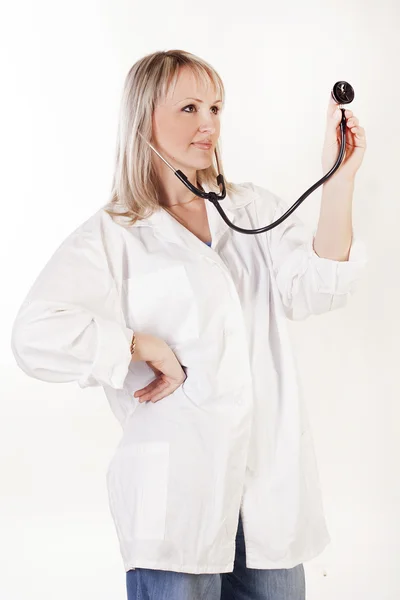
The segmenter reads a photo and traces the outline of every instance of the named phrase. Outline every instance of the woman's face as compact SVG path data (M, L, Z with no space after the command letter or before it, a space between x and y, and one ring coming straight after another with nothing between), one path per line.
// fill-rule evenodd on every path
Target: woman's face
M212 163L214 151L220 132L220 112L222 108L221 98L217 96L211 80L206 88L196 81L195 77L189 68L181 67L175 88L172 93L171 89L166 99L155 107L152 120L153 132L153 144L163 157L176 169L197 170L208 168ZM197 147L193 143L206 141L211 142L211 146L208 150Z

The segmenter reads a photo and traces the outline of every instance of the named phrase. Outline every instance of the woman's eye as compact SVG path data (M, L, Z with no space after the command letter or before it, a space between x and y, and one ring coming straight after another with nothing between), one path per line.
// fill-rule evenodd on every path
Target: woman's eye
M187 105L189 106L184 107L183 111L187 113L186 108L194 107L195 109L195 105L191 104L192 105ZM215 106L211 107L216 109L216 112L213 114L218 114L219 110L220 110L219 107Z

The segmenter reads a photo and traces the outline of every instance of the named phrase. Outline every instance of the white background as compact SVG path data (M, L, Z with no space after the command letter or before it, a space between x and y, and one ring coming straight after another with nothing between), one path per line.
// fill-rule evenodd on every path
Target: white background
M399 103L400 9L396 0L298 1L263 1L147 2L86 0L22 2L2 4L0 39L1 80L0 115L2 217L0 221L2 292L0 352L2 384L0 426L0 597L9 600L125 600L125 575L107 499L105 472L122 432L110 410L101 388L80 389L76 384L52 384L28 378L16 365L10 349L11 326L17 310L41 268L65 237L109 199L120 97L125 76L133 63L146 54L159 50L183 49L203 57L218 70L226 86L227 97L222 119L221 139L226 178L235 182L252 181L267 188L291 204L322 175L320 158L325 129L325 116L332 85L339 80L349 81L356 91L350 108L366 130L368 150L356 180L353 214L355 231L367 243L369 258L367 273L345 309L289 325L299 364L315 443L328 526L333 541L320 556L306 563L307 600L397 600L400 596L400 475L400 421L398 371L400 324L399 248ZM296 212L311 227L317 224L322 190L320 186Z

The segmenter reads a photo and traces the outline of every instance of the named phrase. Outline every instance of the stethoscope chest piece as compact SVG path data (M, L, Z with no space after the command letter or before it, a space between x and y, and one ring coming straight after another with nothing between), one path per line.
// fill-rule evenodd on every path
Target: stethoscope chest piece
M355 95L353 87L349 83L345 81L339 81L334 84L331 94L333 98L337 104L348 104L352 102Z

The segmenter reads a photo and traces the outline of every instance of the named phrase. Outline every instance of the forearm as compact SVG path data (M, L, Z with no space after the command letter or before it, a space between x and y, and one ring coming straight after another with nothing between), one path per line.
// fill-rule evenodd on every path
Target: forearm
M169 348L164 340L156 336L140 332L135 332L135 349L132 355L132 361L152 361L161 360L165 355L166 350Z
M317 230L314 241L314 249L317 255L323 258L340 261L347 261L352 241L352 203L354 187L354 179L350 180L332 179L323 184L323 188L319 221Z

